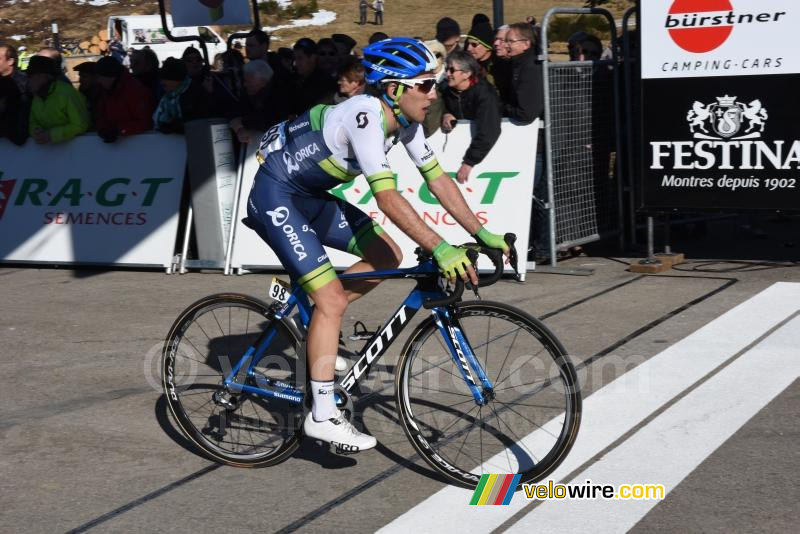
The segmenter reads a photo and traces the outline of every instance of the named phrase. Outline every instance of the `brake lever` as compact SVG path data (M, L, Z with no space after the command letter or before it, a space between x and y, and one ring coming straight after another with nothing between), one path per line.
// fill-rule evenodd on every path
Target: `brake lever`
M518 264L519 260L517 251L514 245L517 238L515 234L511 233L506 233L504 236L504 240L508 245L510 249L509 254L509 260L514 271L515 275L515 279L519 282L521 279L521 277Z

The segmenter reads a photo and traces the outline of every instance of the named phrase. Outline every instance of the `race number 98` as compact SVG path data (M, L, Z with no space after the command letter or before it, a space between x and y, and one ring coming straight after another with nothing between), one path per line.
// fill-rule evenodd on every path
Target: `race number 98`
M291 295L290 287L285 282L281 280L274 276L270 285L269 292L269 296L273 299L285 304L288 302Z

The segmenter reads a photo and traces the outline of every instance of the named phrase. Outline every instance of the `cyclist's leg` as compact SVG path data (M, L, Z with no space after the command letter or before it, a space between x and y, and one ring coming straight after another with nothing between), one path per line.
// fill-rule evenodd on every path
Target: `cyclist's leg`
M307 358L313 398L313 409L304 422L304 431L309 436L331 442L342 452L354 452L375 447L376 441L373 437L360 433L337 411L333 393L335 364L342 318L347 305L347 297L325 252L309 216L321 213L330 201L324 197L299 196L285 185L266 175L256 180L248 202L248 216L253 219L256 230L273 249L283 265L314 301L315 306L307 336Z
M352 253L363 259L347 269L345 273L357 273L398 268L402 259L402 253L399 247L389 235L365 213L353 205L332 195L328 195L328 200L323 211L311 222L318 234L324 236L323 243L327 246ZM353 302L377 286L382 280L368 280L346 280L342 282L348 302Z

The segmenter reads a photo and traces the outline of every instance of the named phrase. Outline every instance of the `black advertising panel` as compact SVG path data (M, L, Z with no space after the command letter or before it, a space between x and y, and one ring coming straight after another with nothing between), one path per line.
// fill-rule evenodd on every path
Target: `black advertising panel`
M642 134L641 205L646 209L736 210L763 209L800 210L800 54L786 48L800 28L800 2L785 0L650 0L642 3Z

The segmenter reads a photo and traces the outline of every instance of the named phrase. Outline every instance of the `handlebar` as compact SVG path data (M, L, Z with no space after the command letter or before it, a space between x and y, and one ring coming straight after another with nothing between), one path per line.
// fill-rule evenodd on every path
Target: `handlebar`
M485 287L495 283L503 276L503 260L504 256L501 250L484 247L476 243L469 243L461 246L468 248L467 255L473 265L477 264L479 254L483 254L487 256L495 267L494 272L484 276L479 275L478 287ZM440 299L426 299L423 305L424 308L429 309L436 307L446 306L458 301L463 293L465 286L474 290L471 283L465 283L461 278L457 278L452 292L447 296ZM518 256L514 246L516 239L516 235L512 233L508 233L503 236L510 249L510 262L516 274L517 278L519 277L518 265Z

